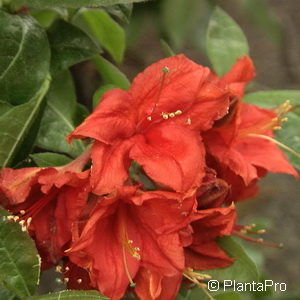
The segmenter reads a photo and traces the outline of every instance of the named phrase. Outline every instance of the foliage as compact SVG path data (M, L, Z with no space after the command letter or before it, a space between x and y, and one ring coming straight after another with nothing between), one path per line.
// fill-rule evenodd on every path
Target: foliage
M106 92L115 88L129 90L130 81L120 68L126 49L125 23L129 23L133 4L143 0L12 0L0 2L0 79L0 167L17 167L28 162L31 166L48 167L62 166L67 164L87 149L86 141L75 141L71 146L65 138L80 124L89 113L89 109L95 109ZM233 65L237 59L249 54L249 45L241 28L224 10L210 1L183 1L165 0L158 6L160 31L165 39L160 40L165 56L174 56L173 46L178 52L183 46L186 40L191 35L198 48L205 52L215 72L220 76L224 75ZM40 258L31 238L13 218L9 218L9 212L0 209L0 299L20 300L61 300L66 299L99 300L107 298L96 291L70 291L66 290L46 295L37 295L37 289L40 273ZM277 90L249 93L244 96L245 102L254 104L267 108L272 108L287 100L291 100L292 108L287 114L289 120L277 134L278 141L292 149L286 153L295 167L300 168L299 154L295 153L300 147L300 113L298 109L300 102L300 90ZM200 272L211 275L213 279L219 280L258 281L259 274L255 264L239 244L232 237L222 237L218 242L222 249L236 261L230 267ZM94 92L89 104L84 106L79 102L76 81L72 75L72 68L80 66L83 61L101 78L101 84ZM259 15L255 15L261 26L278 44L281 40L280 29L265 5L263 5ZM178 295L176 300L211 299L201 288L187 289L183 287ZM210 296L217 300L242 299L240 294L233 292L217 293ZM254 11L253 2L247 1L248 12ZM139 177L147 177L140 171Z

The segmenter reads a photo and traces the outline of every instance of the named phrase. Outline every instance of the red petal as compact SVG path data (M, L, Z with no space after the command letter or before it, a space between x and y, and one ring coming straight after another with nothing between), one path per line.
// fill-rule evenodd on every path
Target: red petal
M127 91L124 91L120 89L113 89L105 94L104 98L97 108L83 123L72 132L67 138L69 142L75 139L80 139L90 137L107 144L111 144L122 139L129 138L134 133L135 127L135 121L134 110L132 107L132 101Z
M41 170L41 168L26 168L15 170L8 168L3 168L0 173L0 192L4 193L4 198L0 201L6 202L8 201L9 203L1 203L4 204L8 204L12 205L21 203L25 201L29 194L33 185L35 184L37 179L37 175ZM6 196L8 199L4 200Z
M121 142L117 143L111 146L99 142L95 142L92 149L92 160L91 183L93 192L99 195L109 193L122 186L125 181L128 177L128 170L130 166L129 152L131 148L135 141L135 138Z
M245 57L238 59L238 60L228 73L225 74L221 79L221 83L223 86L227 86L233 93L239 95L237 96L242 96L244 93L244 89L248 82L252 80L256 75L254 66L252 61L249 57L245 56Z
M211 127L214 120L219 118L224 115L228 107L227 92L219 88L216 83L213 83L214 77L209 69L193 62L183 55L179 55L161 60L152 65L134 79L131 90L134 100L139 111L139 120L143 120L150 115L152 119L164 121L161 116L162 113L171 113L180 110L182 114L174 118L175 122L185 126L189 125L192 129L205 130ZM168 72L164 73L163 71L167 66ZM192 124L188 124L190 118Z
M232 264L234 260L227 255L217 244L215 241L210 241L197 246L191 246L185 249L186 266L193 269L198 270L202 270L217 269L226 267Z
M159 274L143 268L142 267L136 278L136 282L137 284L135 290L136 293L141 300L171 300L175 298L179 289L182 277L181 274L177 276L169 277L163 276Z
M145 134L145 141L140 141L130 150L130 157L138 162L142 166L149 177L155 181L178 192L184 192L199 185L204 175L204 161L205 151L200 138L197 134L180 126L169 123L154 127Z

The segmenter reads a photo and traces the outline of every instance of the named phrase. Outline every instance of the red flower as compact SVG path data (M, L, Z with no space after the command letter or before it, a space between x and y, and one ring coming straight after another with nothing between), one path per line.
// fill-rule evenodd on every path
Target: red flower
M85 153L75 161L63 167L55 168L27 168L16 170L6 168L1 170L0 175L0 194L1 204L15 215L8 218L20 223L24 230L28 229L30 234L35 238L38 248L42 256L44 267L48 264L57 263L63 254L64 249L72 239L72 234L76 235L76 222L87 200L89 189L89 171L81 172L88 159L89 153Z
M258 179L266 174L266 171L290 174L297 176L295 169L290 165L282 151L278 148L272 139L274 129L278 129L283 121L283 115L288 109L288 104L283 104L277 111L259 108L253 105L242 103L243 88L254 74L253 66L249 63L249 59L245 58L238 61L231 71L222 80L222 84L227 85L231 92L232 103L228 114L222 119L216 122L215 126L204 134L204 141L208 152L212 159L209 158L209 166L218 171L218 177L220 177L232 185L232 194L239 199L249 197L254 195L257 189L255 184ZM238 85L235 81L239 81Z
M179 192L184 192L199 185L204 175L204 150L200 136L193 131L201 131L209 129L215 120L219 119L227 112L228 104L228 93L219 87L215 77L208 68L203 67L192 62L182 55L178 55L155 63L135 78L129 91L124 91L116 89L106 93L101 103L94 112L69 136L69 140L88 137L96 139L92 150L93 167L91 172L93 191L98 194L108 193L121 186L128 177L128 169L132 160L138 162L155 182Z
M67 253L74 263L89 270L92 282L100 291L112 299L118 299L123 296L128 286L138 274L141 267L163 276L178 276L182 274L184 267L184 250L181 244L179 231L188 225L195 207L195 197L182 198L179 194L167 192L143 192L132 186L122 188L116 193L106 197L100 198L81 234L79 240L75 241L71 248Z

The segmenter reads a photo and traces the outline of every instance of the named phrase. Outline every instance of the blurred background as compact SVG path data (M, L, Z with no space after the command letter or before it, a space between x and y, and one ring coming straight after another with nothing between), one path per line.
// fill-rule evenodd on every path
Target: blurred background
M205 36L210 14L216 4L221 6L242 28L248 40L250 48L250 54L257 68L257 77L251 87L251 91L274 89L300 89L300 1L290 0L226 0L222 1L204 0L160 0L142 4L135 4L130 23L125 25L127 36L127 47L124 62L119 68L131 79L147 66L165 56L161 39L168 43L175 53L183 53L198 63L205 65L209 65L205 49ZM270 175L261 181L261 191L258 197L239 204L238 208L240 212L240 224L247 224L256 223L268 230L263 239L270 242L285 244L283 249L276 249L254 244L246 244L249 253L263 271L263 275L277 282L287 282L288 293L282 299L300 299L300 261L300 187L299 182L288 176L276 175ZM90 63L83 63L73 67L72 71L76 81L77 91L80 101L91 108L91 99L94 92L99 86L101 79Z

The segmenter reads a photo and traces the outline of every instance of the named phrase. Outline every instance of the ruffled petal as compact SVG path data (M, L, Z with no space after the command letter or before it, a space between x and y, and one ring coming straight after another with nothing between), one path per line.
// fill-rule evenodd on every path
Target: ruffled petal
M202 179L205 174L204 170L205 160L205 150L200 138L197 134L180 126L172 123L154 127L145 134L145 139L140 141L134 145L130 152L130 157L141 165L149 177L156 182L178 192L184 192L199 185Z

